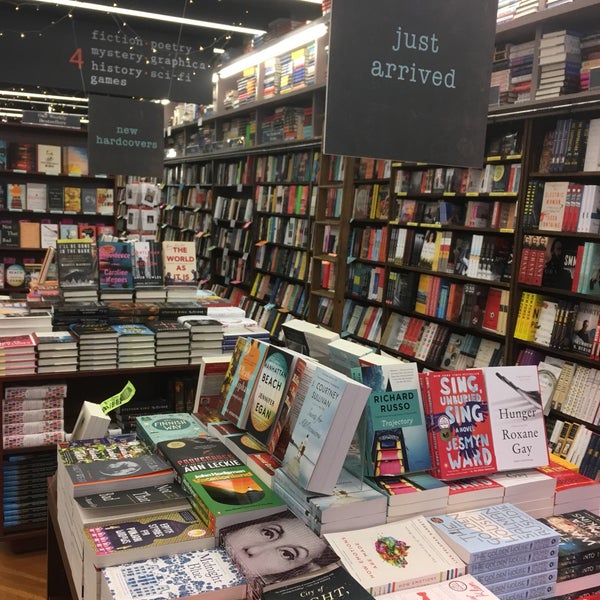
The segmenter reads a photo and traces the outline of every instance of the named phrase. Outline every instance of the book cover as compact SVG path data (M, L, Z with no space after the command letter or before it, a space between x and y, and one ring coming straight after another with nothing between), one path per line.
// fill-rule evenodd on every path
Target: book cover
M190 510L159 512L157 514L132 518L124 517L122 522L84 527L83 534L85 539L84 548L84 561L91 563L95 568L115 565L130 561L152 558L156 556L214 547L214 538Z
M285 502L263 482L245 465L212 469L183 474L182 488L190 494L193 508L212 534L217 535L222 527L240 523L251 519L283 512L287 509Z
M442 479L454 479L496 472L496 458L493 451L492 431L490 421L487 395L483 373L481 369L470 370L447 372L427 372L419 375L426 417L426 422L432 457L433 475Z
M182 437L177 439L159 442L156 448L158 453L172 465L176 472L176 478L181 484L184 474L217 469L223 469L240 466L243 464L228 448L221 440L211 437Z
M47 185L47 200L48 210L51 212L64 212L64 193L63 186L59 184L52 184Z
M37 171L41 173L56 175L61 173L62 162L61 147L57 145L43 144L37 144Z
M551 551L550 557L558 555L560 536L556 531L509 503L498 504L450 514L427 517L428 521L447 544L470 566L490 559L499 558L519 552Z
M541 284L544 287L549 287L570 290L572 289L574 273L577 260L577 250L578 244L578 240L561 237L545 237L546 246Z
M496 460L496 467L498 471L529 468L548 465L548 454L545 423L537 367L533 365L514 366L487 367L483 370L493 442L493 450Z
M198 275L196 268L196 259L195 242L191 241L170 241L164 240L162 244L163 278L166 286L196 286Z
M247 578L250 597L261 597L268 591L298 582L333 569L340 565L338 556L332 551L328 544L288 510L284 510L277 514L259 519L253 519L222 529L218 538L218 543L236 563ZM281 548L286 548L289 552L282 553ZM248 548L254 548L255 552L248 552Z
M114 190L111 188L96 188L96 206L95 213L102 215L114 215Z
M57 240L56 257L59 285L61 289L93 288L96 289L98 285L98 266L96 248L91 239L76 239L72 240L62 239Z
M340 558L344 567L367 591L376 596L389 592L411 588L415 586L435 583L466 574L465 565L459 557L440 537L424 517L418 516L373 527L335 533L326 533L325 538Z
M63 188L63 208L64 212L72 212L77 213L81 212L81 188L69 185Z
M158 443L162 441L170 440L187 437L206 436L206 431L199 421L191 415L187 413L179 412L181 413L169 413L153 415L144 415L136 416L136 432L139 438L149 445L151 448L155 448Z
M263 341L248 337L238 337L232 355L229 368L225 376L221 393L223 397L222 415L236 425L247 413L247 408L261 368L270 345Z
M568 202L569 181L546 181L544 184L540 216L538 227L540 230L553 231L561 231L563 226L563 221Z
M291 433L291 438L282 462L282 468L290 478L303 488L308 490L326 494L331 494L339 475L370 392L370 388L338 372L323 365L317 365L310 382L296 421Z
M394 476L413 471L423 471L431 468L431 461L425 419L416 363L404 363L398 360L396 364L361 366L362 382L372 389L363 417L365 437L363 441L364 453L364 464L367 476L378 476L383 475Z
M291 376L297 356L290 351L270 344L257 377L257 380L248 407L246 419L238 419L238 426L245 430L265 446L268 441L272 431L279 416L282 403L291 380Z
M133 254L132 258L133 282L135 288L156 287L162 286L163 282L162 252L160 242L152 241L136 241L132 242L132 248Z
M118 289L133 289L132 243L125 241L112 242L104 241L97 241L97 245L99 276L99 286L101 290Z
M81 212L88 214L97 214L97 209L96 188L92 188L84 187L81 191Z
M145 600L149 598L174 599L189 596L201 595L207 599L213 596L222 597L240 598L244 595L246 587L245 579L239 570L222 549L207 549L181 553L108 567L103 570L102 594L109 598L117 598L121 600Z
M26 184L26 208L35 212L46 212L48 208L47 197L47 192L48 186L44 183L30 182Z
M560 539L558 553L558 564L559 570L563 567L574 565L580 565L592 563L597 563L600 558L600 517L589 510L582 509L538 519L560 534Z
M25 209L26 205L26 184L11 183L9 182L6 187L7 193L7 209L13 211L21 211Z
M146 485L155 485L174 482L174 472L171 466L161 458L155 455L144 455L112 460L93 460L89 462L80 462L64 466L66 487L72 497L107 491L117 491L136 488Z
M87 148L85 147L68 145L68 146L63 147L63 172L68 175L82 176L88 174L88 161Z

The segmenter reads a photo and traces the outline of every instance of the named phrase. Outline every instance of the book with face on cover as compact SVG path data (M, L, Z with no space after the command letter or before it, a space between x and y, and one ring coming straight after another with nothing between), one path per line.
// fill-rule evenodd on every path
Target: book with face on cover
M283 510L276 514L262 518L250 519L244 522L222 528L218 537L218 546L224 549L248 580L248 597L258 598L269 591L281 588L333 570L339 566L339 557L328 544L288 510Z
M422 515L411 518L368 528L325 534L325 538L335 552L339 555L343 565L349 572L367 591L376 596L398 590L410 589L416 586L435 583L466 574L466 567L463 561L435 531Z

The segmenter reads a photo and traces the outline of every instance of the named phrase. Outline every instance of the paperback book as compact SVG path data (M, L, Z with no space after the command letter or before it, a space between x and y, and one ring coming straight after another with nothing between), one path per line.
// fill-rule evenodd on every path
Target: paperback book
M365 366L361 367L362 382L372 389L363 415L364 447L363 463L366 476L395 476L414 471L424 471L431 468L431 461L425 419L416 363L405 363L399 361L390 364Z
M416 586L435 583L466 574L465 564L455 552L440 537L425 517L418 516L413 518L373 527L342 532L325 534L325 538L340 558L344 567L367 591L376 596L398 590L409 589Z

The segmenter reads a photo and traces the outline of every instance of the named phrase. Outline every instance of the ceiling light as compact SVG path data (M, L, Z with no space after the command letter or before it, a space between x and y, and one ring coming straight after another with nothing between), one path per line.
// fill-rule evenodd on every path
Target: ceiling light
M318 39L327 33L328 29L325 23L322 22L306 26L284 38L262 49L245 55L221 69L218 74L220 78L226 78L243 71L245 69L258 64L266 60L297 48Z
M130 9L111 6L89 2L70 0L34 0L42 3L95 11L161 21L170 23L228 31L245 34L258 35L266 32L263 30L207 21L192 19L170 15Z

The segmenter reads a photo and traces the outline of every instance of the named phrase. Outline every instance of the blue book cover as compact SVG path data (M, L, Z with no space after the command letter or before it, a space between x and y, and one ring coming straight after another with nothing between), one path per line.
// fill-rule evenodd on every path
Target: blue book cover
M318 365L308 386L306 395L301 407L282 462L282 467L288 476L302 488L324 494L332 494L370 392L370 388L334 370L322 365Z
M560 537L558 532L509 503L495 505L449 514L426 517L445 542L469 565L519 552L552 550L554 556L558 556Z
M382 365L370 365L361 367L362 381L372 390L367 403L367 409L364 414L364 462L367 476L396 476L415 471L424 471L431 468L431 461L423 405L418 378L417 364L399 362Z

